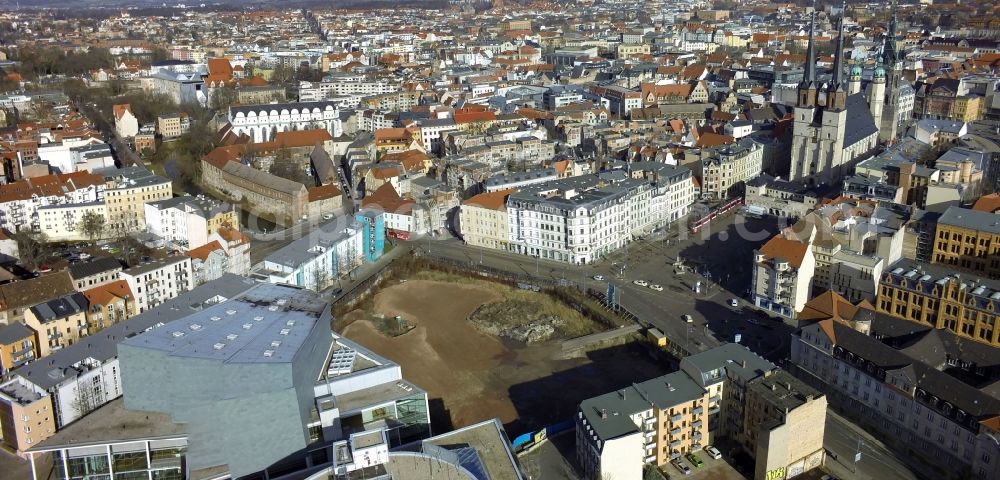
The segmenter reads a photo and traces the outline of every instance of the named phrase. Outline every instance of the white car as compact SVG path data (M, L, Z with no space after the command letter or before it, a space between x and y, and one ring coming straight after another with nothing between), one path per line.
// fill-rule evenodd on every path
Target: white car
M678 459L671 462L682 474L687 475L691 475L691 469L684 462Z
M734 308L738 306L738 299L734 298L731 298L729 301L729 305Z
M334 215L332 214L324 214L322 218L325 220L330 220L334 218Z
M721 459L722 456L720 451L716 448L713 446L709 445L704 448L705 453L714 459Z
M601 275L595 275L591 278L596 281L603 281L604 279L605 278Z
M644 287L648 286L648 282L640 279L641 280L637 280L633 281L633 284Z
M685 314L680 318L686 323L693 323L693 319L689 314Z
M661 292L664 290L662 286L657 284L653 284L649 286L649 288L655 291Z

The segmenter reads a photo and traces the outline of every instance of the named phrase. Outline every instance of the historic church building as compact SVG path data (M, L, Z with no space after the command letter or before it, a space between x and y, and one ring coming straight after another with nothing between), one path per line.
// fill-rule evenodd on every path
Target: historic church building
M815 11L811 19L804 78L798 87L796 104L794 108L793 133L789 179L815 185L836 183L849 173L854 164L872 151L880 141L889 141L897 135L898 124L894 97L902 65L895 48L895 20L894 16L879 65L875 69L866 89L862 89L862 68L857 65L852 67L845 82L844 26L843 13L840 21L838 42L832 78L829 83L822 84L816 79ZM883 64L892 68L892 79ZM893 86L888 93L886 87L890 82ZM880 130L886 131L880 137Z

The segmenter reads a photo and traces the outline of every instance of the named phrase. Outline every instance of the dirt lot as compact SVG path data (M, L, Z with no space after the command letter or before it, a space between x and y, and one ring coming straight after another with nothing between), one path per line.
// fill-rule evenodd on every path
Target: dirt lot
M502 288L481 280L470 279L462 283L430 280L412 280L385 288L375 296L369 311L353 311L337 323L337 329L347 337L400 364L407 379L428 391L432 406L432 421L436 432L445 431L494 417L504 422L511 436L570 417L582 399L665 373L667 366L651 360L642 345L627 345L593 352L574 358L561 358L560 342L555 340L529 346L483 333L465 319L481 304L502 300ZM366 319L372 313L394 316L399 314L415 329L396 337L385 337Z

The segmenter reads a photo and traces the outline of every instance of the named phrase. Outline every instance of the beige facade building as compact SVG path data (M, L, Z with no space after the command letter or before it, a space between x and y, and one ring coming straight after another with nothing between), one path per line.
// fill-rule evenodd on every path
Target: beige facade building
M823 464L825 455L823 445L827 405L826 396L784 371L775 371L748 385L742 439L744 449L755 456L756 462L754 480L780 480L794 477Z
M701 163L702 183L702 198L721 199L727 198L739 191L742 184L760 175L762 171L763 147L750 141L715 149L703 151L703 159Z
M664 465L688 453L698 451L706 445L708 440L708 414L709 392L698 385L685 372L676 372L583 401L576 417L577 457L583 469L584 477L589 480L616 479L642 479L643 464Z
M54 434L56 430L54 410L52 406L52 397L40 388L20 377L16 377L0 386L0 429L3 445L19 454L30 448Z
M789 239L779 234L774 237L754 253L752 292L754 304L761 309L770 311L787 318L794 318L795 312L800 311L809 298L816 262L810 244L801 241Z
M514 190L504 190L495 192L480 194L463 201L460 209L459 226L464 241L469 245L486 248L506 250L509 240L509 218L506 206L506 199Z
M26 310L24 316L24 321L27 326L35 331L37 337L40 357L44 357L55 351L73 344L89 334L86 316L87 304L85 296L80 293L72 293L43 302L33 306Z
M576 417L577 454L585 478L593 480L612 478L619 480L643 479L643 464L663 466L725 438L732 440L756 460L757 470L754 480L779 480L793 477L805 469L820 466L824 459L823 441L826 406L826 400L821 394L741 345L730 343L681 359L680 371L583 401Z
M172 182L168 179L154 174L143 166L120 168L104 173L106 182L104 197L107 215L105 224L110 234L115 235L119 233L140 231L145 228L145 203L154 201L167 199L172 197Z

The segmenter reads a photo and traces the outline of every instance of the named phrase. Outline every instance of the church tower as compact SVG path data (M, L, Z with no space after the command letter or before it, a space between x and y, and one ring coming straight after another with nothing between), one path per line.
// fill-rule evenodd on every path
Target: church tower
M902 56L899 51L897 12L897 0L892 0L892 15L886 35L883 39L882 50L879 61L884 70L884 89L882 115L879 124L879 141L888 143L896 140L900 132L899 106L899 85L902 75Z
M868 99L871 113L876 125L879 126L882 124L886 94L886 78L887 80L886 70L880 65L875 68L872 81L869 86L869 95Z
M848 95L852 95L860 93L861 89L862 75L863 71L860 65L853 65L850 70L849 82Z
M815 26L815 7L810 22L810 31L804 77L798 88L798 102L794 109L793 132L789 180L804 181L811 184L832 184L842 177L845 160L844 143L847 126L848 85L844 77L844 69L846 62L844 55L844 20L842 14L838 44L835 56L835 65L831 82L825 87L821 87L816 77ZM825 100L821 106L817 100L817 91L822 88Z
M843 1L839 28L837 49L835 54L833 78L827 89L827 108L838 111L846 109L847 90L848 86L844 79L844 69L846 65L844 57L844 36L845 38L844 20L846 16L846 0Z

